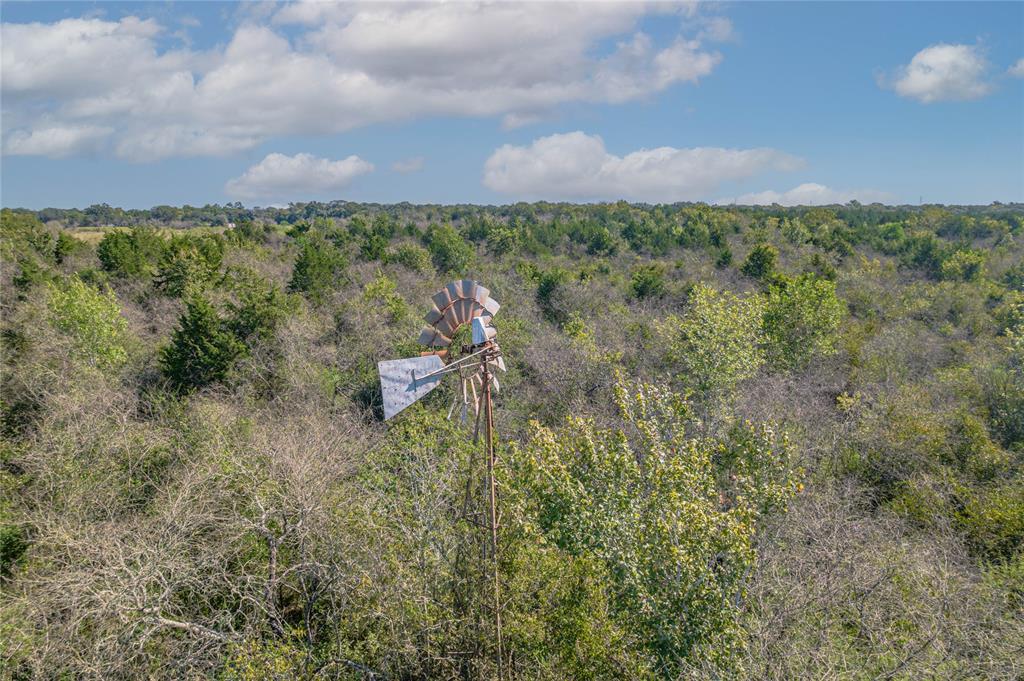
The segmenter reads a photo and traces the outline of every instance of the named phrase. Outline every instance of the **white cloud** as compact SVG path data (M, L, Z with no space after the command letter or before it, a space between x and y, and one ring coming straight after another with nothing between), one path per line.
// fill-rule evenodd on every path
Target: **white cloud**
M11 155L37 155L57 158L96 151L104 139L114 131L110 128L91 126L54 126L50 127L39 127L31 131L18 130L6 137L4 153Z
M169 33L152 19L67 19L51 23L3 24L0 70L4 108L3 134L33 135L42 114L52 127L112 127L108 150L131 160L147 160L169 156L222 155L253 147L274 136L330 134L380 122L441 115L503 117L508 127L535 121L568 102L622 102L644 98L680 83L693 83L710 74L723 57L701 42L723 37L727 24L703 19L698 8L679 14L680 32L662 45L637 28L646 13L678 11L667 5L633 3L455 3L436 4L298 3L246 12L225 45L202 51L163 48Z
M868 189L848 190L839 190L815 183L805 183L784 192L779 192L770 190L757 193L746 194L732 199L723 199L716 202L720 204L735 203L741 205L763 205L778 204L787 206L800 205L821 205L844 204L855 199L862 203L884 202L893 198L889 194L875 190Z
M270 153L259 163L250 167L240 177L229 180L225 186L225 193L232 197L254 200L309 199L341 190L347 187L353 179L374 169L373 165L355 155L336 161L315 157L304 153L288 156L278 153Z
M1024 58L1020 58L1016 63L1009 67L1008 72L1007 70L1008 75L1018 78L1024 78Z
M734 40L736 36L732 22L727 18L718 16L706 18L703 22L704 26L698 34L698 39L719 42L725 42Z
M773 149L728 149L704 147L684 149L666 147L639 150L620 157L608 153L601 137L578 131L538 138L529 146L504 145L495 151L485 163L483 183L492 190L522 198L565 199L630 199L654 202L669 202L705 199L724 182L746 178L767 170L793 170L800 166L801 160Z
M394 162L391 167L393 171L404 174L418 172L424 167L425 159L421 156L416 156Z
M925 48L915 54L910 63L898 69L891 86L899 95L928 103L943 101L960 101L978 99L991 92L992 86L986 79L988 64L977 46L963 45L937 44Z

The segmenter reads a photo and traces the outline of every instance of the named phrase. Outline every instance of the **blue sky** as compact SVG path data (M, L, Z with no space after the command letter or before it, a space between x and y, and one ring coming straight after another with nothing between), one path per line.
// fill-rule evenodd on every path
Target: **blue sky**
M982 203L1024 200L1024 3L929 3L755 2L688 5L594 4L303 4L3 2L3 93L2 204L35 208L81 206L101 202L130 207L235 201L258 206L314 199L435 203L506 203L522 199L820 203L880 200L889 203Z

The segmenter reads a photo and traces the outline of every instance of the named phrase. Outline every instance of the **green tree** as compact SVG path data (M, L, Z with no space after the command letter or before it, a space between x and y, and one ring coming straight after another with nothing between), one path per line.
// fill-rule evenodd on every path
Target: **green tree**
M705 400L713 402L726 398L739 382L753 376L763 363L761 320L764 308L761 298L753 295L741 298L727 291L720 292L703 284L697 284L690 295L689 308L682 317L670 316L656 326L664 339L667 360L678 368L678 375L684 384L693 389Z
M297 297L286 293L275 283L268 281L253 271L234 272L232 287L237 297L237 302L229 302L227 306L229 314L228 327L237 339L249 346L258 341L265 342L271 339L280 325L295 310Z
M962 281L977 281L983 275L985 256L983 252L972 249L965 249L956 251L943 260L939 269L940 277L945 280Z
M157 287L172 297L180 297L191 292L199 292L214 279L220 268L223 258L224 240L218 236L201 236L199 237L179 237L172 239L161 257L156 277Z
M128 359L128 329L115 294L108 288L103 292L75 277L61 285L49 284L47 306L50 323L71 340L73 356L89 365L104 369L115 369L123 365Z
M138 227L128 231L110 231L103 238L97 248L97 254L104 270L116 276L125 278L148 277L154 272L167 246L166 242L155 229L145 227Z
M493 255L498 257L506 255L514 255L519 249L522 241L520 231L514 227L494 226L487 234L487 243L489 252Z
M768 361L777 368L787 370L799 370L805 368L815 355L827 355L836 353L837 330L846 313L845 303L836 296L835 283L811 274L806 274L794 279L782 279L770 287L763 322Z
M658 298L663 296L666 290L665 271L664 266L658 263L639 266L633 270L630 283L632 293L637 299Z
M62 264L67 260L69 256L87 249L86 245L81 241L71 236L65 231L61 230L57 237L54 249L54 259L58 264Z
M777 249L769 244L762 243L755 246L748 255L741 267L743 274L755 279L764 280L774 274L778 255Z
M195 296L186 303L186 309L182 316L169 344L163 348L160 359L163 372L173 388L180 392L189 392L223 380L229 373L237 359L245 354L246 348L236 337L225 320L221 319L213 305L203 297Z
M427 246L436 267L440 272L449 273L464 273L472 260L474 253L472 246L450 225L432 227L427 234Z
M410 243L402 243L395 250L387 255L385 260L389 263L393 262L401 265L415 272L426 272L431 269L432 265L430 253L424 248L416 244Z
M527 522L538 527L544 539L572 558L593 560L603 567L613 618L623 630L631 633L636 646L649 652L662 678L677 678L688 665L711 666L722 672L729 670L742 641L741 612L746 575L753 565L757 521L767 512L785 507L796 488L787 441L768 428L742 424L721 441L690 437L684 425L692 418L686 405L677 395L652 385L629 387L619 382L615 395L623 426L612 429L602 428L589 419L571 417L563 429L555 431L533 424L533 434L524 446L515 448L511 457L513 502L522 505Z
M303 238L300 252L295 264L289 286L290 291L304 293L312 299L318 301L322 299L326 293L334 289L347 264L347 260L337 247L317 233L312 233Z

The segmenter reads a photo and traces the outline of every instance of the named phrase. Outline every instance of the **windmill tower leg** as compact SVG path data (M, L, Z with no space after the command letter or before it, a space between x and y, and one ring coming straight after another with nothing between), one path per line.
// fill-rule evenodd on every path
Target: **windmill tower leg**
M483 361L484 405L486 413L486 432L488 477L490 497L490 522L493 578L494 616L497 670L499 680L504 681L504 659L502 635L500 582L499 578L497 497L496 483L494 475L495 463L493 428L493 418L490 373L487 355Z

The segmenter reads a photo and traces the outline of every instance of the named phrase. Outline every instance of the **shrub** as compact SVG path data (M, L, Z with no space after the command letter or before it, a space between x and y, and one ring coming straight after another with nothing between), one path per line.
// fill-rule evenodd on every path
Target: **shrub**
M387 255L386 262L392 262L397 263L415 272L424 273L428 271L432 265L430 252L417 244L405 243L400 245L392 252Z
M71 340L73 357L89 365L104 369L119 368L127 359L128 330L115 294L108 288L103 292L75 277L60 286L50 284L47 306L51 324Z
M189 392L223 380L234 366L235 361L245 353L245 347L232 332L227 322L221 319L213 305L203 297L197 296L190 299L169 344L163 348L160 359L162 371L172 387L179 392Z
M646 384L633 389L620 383L615 393L623 427L605 430L586 418L572 418L558 432L534 424L528 443L513 452L515 496L547 541L574 558L591 559L604 567L612 619L652 656L663 678L677 678L686 665L709 665L721 671L728 670L741 643L740 606L746 575L754 563L754 539L758 520L768 509L784 508L796 486L789 465L789 445L769 429L743 426L730 438L717 442L689 437L683 424L690 418L686 404L670 392Z
M665 294L666 286L664 265L657 264L643 265L633 270L631 277L631 291L636 298L640 299L661 297Z
M1012 290L1024 292L1024 263L1018 263L1007 270L1003 275L1002 280L1005 285Z
M555 304L556 295L559 290L570 278L569 272L562 268L557 267L537 273L537 287L536 300L545 318L554 323L563 324L566 320L566 313Z
M15 288L20 291L24 292L29 290L35 286L49 282L54 278L54 274L50 269L41 264L38 258L32 255L26 255L18 259L18 265L19 269L18 274L13 277L12 282Z
M975 550L987 559L1001 561L1009 560L1024 547L1024 485L1022 480L1014 480L990 489L972 494L967 498L959 518L968 534L969 542Z
M363 288L363 298L368 302L378 304L385 310L390 321L394 322L403 320L409 313L409 306L398 292L396 282L382 273L378 271L377 276Z
M365 235L360 244L359 251L359 255L362 260L369 261L375 261L383 259L387 251L388 243L388 239L382 235L377 233L370 233Z
M520 248L521 242L521 236L519 230L513 227L495 226L487 233L487 243L489 252L493 255L499 257L506 255L513 255Z
M290 291L303 293L316 301L322 300L323 296L336 287L338 279L349 263L339 249L316 232L303 238L300 251L294 267L289 286Z
M225 231L224 235L226 240L230 243L237 246L261 245L265 243L267 236L273 229L268 225L258 224L248 220L242 220L235 224L236 226Z
M972 250L959 250L953 253L942 261L939 270L940 277L945 280L962 281L977 281L983 275L985 258L983 252Z
M435 266L440 272L462 274L467 269L474 255L473 249L451 225L432 227L427 234L427 246Z
M28 541L22 529L18 526L0 523L0 578L6 578L10 576L15 564L28 548Z
M66 231L60 231L57 237L54 248L54 259L59 264L65 263L69 257L77 253L87 250L86 244L79 240L71 236Z
M733 254L731 250L728 246L723 246L716 257L715 264L716 268L720 269L724 269L730 266L733 261Z
M657 324L658 331L664 338L667 360L678 368L678 375L682 382L695 390L705 399L716 400L727 396L739 382L753 376L763 362L761 320L764 308L762 300L757 296L739 297L727 291L720 292L703 284L697 284L691 293L687 312L681 318L674 315Z
M187 237L171 238L161 258L156 276L156 283L158 288L172 297L180 297L192 292L199 292L214 279L219 270L223 260L224 242L220 236Z
M237 301L228 303L229 319L229 328L238 340L249 345L257 341L266 341L271 339L279 326L295 309L296 297L287 295L276 283L270 282L252 272L235 274L235 281L232 287L236 293Z
M768 244L758 244L750 252L741 267L743 274L755 279L764 280L770 277L775 271L778 252L776 248Z
M797 370L804 368L816 354L828 355L836 352L837 330L846 312L845 304L836 296L834 282L807 273L795 279L783 279L770 287L763 320L768 361L778 369Z
M148 277L154 272L161 257L165 251L167 244L155 229L144 227L138 227L128 231L110 231L103 238L97 248L97 254L104 270L117 277L128 278Z
M7 259L16 260L27 257L37 256L47 260L52 260L54 254L55 242L52 235L33 213L27 211L4 208L0 210L0 255Z

